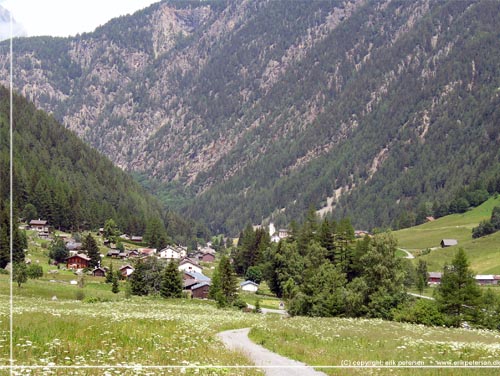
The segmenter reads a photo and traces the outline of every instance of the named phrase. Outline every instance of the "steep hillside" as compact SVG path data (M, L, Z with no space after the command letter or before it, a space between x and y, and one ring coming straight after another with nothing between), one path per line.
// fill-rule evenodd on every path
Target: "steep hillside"
M13 173L14 205L15 212L21 217L28 213L35 218L44 218L54 227L67 230L95 229L103 226L105 220L113 218L122 231L134 234L143 234L147 221L160 218L160 204L128 175L112 164L112 162L84 143L50 116L35 107L23 98L15 95L13 99ZM3 202L9 198L9 111L10 103L8 90L0 85L0 145L1 155L0 182L0 198Z
M316 1L220 1L163 1L130 16L117 18L93 32L72 38L27 38L14 40L15 85L19 90L125 169L147 179L171 203L183 196L182 211L203 220L215 230L235 233L246 224L272 217L275 222L284 223L303 214L310 205L321 207L330 203L336 217L350 216L357 227L399 226L403 217L420 207L451 200L459 188L487 180L499 171L500 66L498 43L500 3L493 1ZM7 43L0 44L0 73L7 78L8 60Z

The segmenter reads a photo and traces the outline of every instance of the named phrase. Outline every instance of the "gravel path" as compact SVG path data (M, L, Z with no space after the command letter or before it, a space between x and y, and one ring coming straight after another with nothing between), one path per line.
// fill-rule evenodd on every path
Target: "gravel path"
M232 350L241 352L253 361L256 366L263 369L267 376L322 376L327 374L322 372L316 371L311 367L305 364L282 356L272 352L259 345L255 344L248 338L249 328L232 330L219 333L218 336L224 343L226 347Z

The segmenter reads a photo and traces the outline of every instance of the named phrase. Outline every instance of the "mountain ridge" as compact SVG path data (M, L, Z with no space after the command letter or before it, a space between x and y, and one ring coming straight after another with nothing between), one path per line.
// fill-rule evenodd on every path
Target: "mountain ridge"
M329 201L336 217L350 216L357 227L396 226L400 217L434 201L450 201L459 188L487 179L498 172L499 155L493 150L500 137L494 124L498 116L498 49L494 47L499 11L498 3L487 1L462 1L369 2L357 1L274 2L262 1L173 2L164 0L130 16L117 18L88 34L62 39L15 39L15 84L39 106L54 113L71 130L110 157L120 167L158 181L169 189L183 187L186 199L177 207L189 216L202 219L215 231L235 233L249 222L258 223L267 218L282 224L299 217L311 205L324 208ZM0 72L5 70L7 53L0 53ZM468 145L472 136L477 144Z

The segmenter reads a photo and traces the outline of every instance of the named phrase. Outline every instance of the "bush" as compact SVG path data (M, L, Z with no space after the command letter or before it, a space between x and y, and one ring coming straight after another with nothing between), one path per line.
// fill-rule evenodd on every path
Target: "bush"
M75 299L78 300L83 301L85 297L85 292L80 289L78 289L75 293Z
M28 266L27 270L28 278L33 279L37 279L43 277L43 267L37 264L32 264Z
M239 297L238 297L234 300L233 305L233 306L238 307L236 308L242 309L247 307L246 303Z
M448 324L446 317L438 309L435 301L424 299L418 299L418 300L409 302L399 306L393 313L395 321L412 323L417 324L421 324L429 326L442 326Z

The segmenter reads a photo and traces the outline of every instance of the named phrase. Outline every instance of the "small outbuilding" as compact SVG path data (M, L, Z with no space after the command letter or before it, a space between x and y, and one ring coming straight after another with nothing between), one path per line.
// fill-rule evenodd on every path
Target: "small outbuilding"
M440 243L442 248L454 246L458 244L458 241L455 239L442 239L441 243Z
M241 283L240 284L240 289L243 291L251 292L255 292L258 290L259 286L259 285L252 281L248 280Z
M209 298L208 297L210 287L210 283L205 281L192 286L191 289L191 294L192 298L205 299Z
M104 268L98 267L92 271L92 275L96 277L105 277L106 272Z

